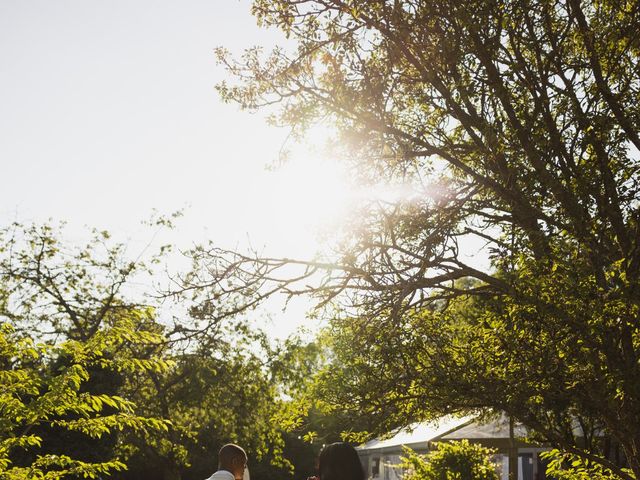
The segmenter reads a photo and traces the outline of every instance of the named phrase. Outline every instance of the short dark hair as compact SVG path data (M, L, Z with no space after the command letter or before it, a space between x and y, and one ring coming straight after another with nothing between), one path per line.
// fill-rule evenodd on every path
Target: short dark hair
M337 442L325 446L320 453L319 458L318 467L320 480L365 480L365 475L358 454L354 447L347 443L341 442Z
M244 464L247 460L247 454L243 448L235 444L230 443L222 446L219 451L218 456L218 462L219 468L225 469L231 471L232 468L240 463Z

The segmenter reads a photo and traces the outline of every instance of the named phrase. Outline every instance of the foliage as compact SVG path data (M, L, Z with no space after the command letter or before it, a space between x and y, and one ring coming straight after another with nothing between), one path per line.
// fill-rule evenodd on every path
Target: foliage
M139 398L144 412L150 415L160 415L171 420L172 426L169 431L132 440L130 451L133 466L125 478L137 478L141 475L150 475L155 471L169 471L186 479L202 479L216 470L216 453L224 443L234 442L243 446L250 455L249 467L255 477L257 470L275 475L287 475L293 467L283 455L284 443L282 427L275 421L282 407L277 392L277 384L271 379L269 367L256 354L247 337L236 338L241 348L233 347L232 334L227 331L213 351L196 350L188 353L173 354L176 368L162 374L154 374L144 377L130 378L125 389L132 392L132 398Z
M154 255L145 263L139 256L134 262L128 258L126 245L113 242L107 232L94 231L86 246L75 246L63 241L63 231L50 225L30 226L15 224L0 230L0 380L0 477L5 478L126 478L203 479L216 469L216 452L222 444L234 440L247 448L254 478L291 475L292 464L285 456L287 434L277 420L283 418L284 403L281 396L286 383L295 384L296 373L307 360L294 343L272 346L261 331L251 328L246 320L224 322L210 321L205 310L172 309L173 319L163 320L158 301L140 290L163 257ZM180 298L188 306L189 300Z
M619 480L620 477L616 475L608 469L604 468L599 464L574 455L563 453L557 450L551 450L541 454L544 459L548 461L546 474L558 480Z
M605 437L621 447L631 470L640 477L637 420L640 416L640 247L640 89L638 83L638 4L623 1L565 0L431 1L255 0L253 10L261 25L279 28L290 38L291 49L280 48L267 55L255 47L236 60L221 48L219 58L236 80L218 86L223 98L250 109L280 105L273 119L301 134L316 122L335 126L337 148L362 183L409 187L412 194L395 201L375 201L358 212L350 233L336 245L336 254L315 260L264 258L257 254L201 248L192 252L198 272L184 288L206 288L215 299L242 294L247 307L275 292L316 294L322 306L332 302L345 308L332 327L337 344L347 348L325 375L323 391L334 392L332 400L375 415L380 429L466 408L503 410L535 431L538 439L598 463L627 480L633 477L608 455ZM490 257L490 267L480 266L464 253L464 245L474 245ZM215 313L222 317L242 307L223 308Z
M3 327L3 374L8 382L1 411L2 441L14 446L3 450L3 474L26 478L98 477L123 470L125 466L119 447L119 438L129 432L149 433L168 430L168 421L159 416L141 414L137 405L121 391L120 387L125 377L166 372L172 368L172 360L162 355L166 341L162 327L156 321L156 310L149 305L127 301L122 290L128 287L134 274L146 268L141 262L129 262L124 257L125 245L111 245L108 232L94 231L85 247L71 247L60 242L58 229L48 224L27 226L15 223L0 230L0 317Z
M87 343L71 340L53 346L37 342L32 338L19 334L8 324L3 324L0 333L0 373L3 387L0 396L0 476L9 479L42 478L47 479L68 478L97 478L127 468L117 455L100 461L87 461L72 452L64 453L64 447L50 444L45 432L54 430L79 433L91 444L115 432L129 430L145 432L166 431L168 424L165 420L139 415L134 403L117 395L101 394L85 390L92 368L127 374L138 374L148 371L162 372L169 368L169 363L157 357L143 358L113 354L131 342L142 344L161 340L158 335L143 331L137 332L131 319L123 318L110 328L99 330Z
M405 447L402 466L408 472L403 476L403 480L499 480L496 465L490 461L490 456L495 452L479 445L470 443L465 439L459 442L441 443L435 444L435 449L423 456Z

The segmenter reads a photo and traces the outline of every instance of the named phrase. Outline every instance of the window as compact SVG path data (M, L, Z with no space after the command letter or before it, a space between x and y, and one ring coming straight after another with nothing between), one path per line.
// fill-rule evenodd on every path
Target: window
M372 459L372 463L371 472L373 478L379 477L380 469L380 459L381 458L377 457Z

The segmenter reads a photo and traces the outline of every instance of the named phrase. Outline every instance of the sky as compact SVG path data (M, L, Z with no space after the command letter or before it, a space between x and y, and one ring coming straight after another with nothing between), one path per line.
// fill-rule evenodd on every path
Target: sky
M66 241L79 242L86 237L87 227L109 230L115 239L128 242L135 258L151 238L151 231L140 223L156 211L163 215L183 209L185 213L171 239L181 250L211 239L216 245L232 248L251 246L276 256L310 257L319 249L318 233L329 229L336 218L345 214L353 191L349 178L333 159L322 158L321 137L312 135L298 148L287 142L287 130L267 125L265 112L241 112L237 105L223 103L213 87L227 76L223 67L217 65L213 49L222 45L236 54L257 44L269 49L286 41L278 31L259 29L250 13L250 0L0 0L0 157L3 184L0 190L0 226L15 220L24 222L67 221ZM281 299L270 303L264 311L274 319L269 331L281 338L301 325L310 302L300 299L283 312ZM266 168L278 160L282 148L293 148L292 160L277 170Z
M3 180L0 195L0 221L42 222L48 219L68 221L67 241L83 239L87 226L110 230L115 238L143 248L151 233L140 223L156 211L165 215L182 208L185 212L173 241L182 249L207 239L228 247L251 245L275 253L308 257L317 249L316 232L340 205L340 195L334 195L333 204L322 199L329 183L339 190L341 172L322 159L296 158L276 172L266 167L279 159L288 131L267 125L265 113L241 112L236 105L223 103L213 87L225 77L225 70L215 62L214 48L222 45L237 53L256 44L269 48L284 41L278 32L259 29L249 11L251 2L243 0L172 1L164 0L59 0L0 0L0 153ZM308 304L300 300L283 315L277 301L267 308L275 319L275 332L283 337L299 325Z
M0 213L4 218L16 216L24 219L53 217L128 232L154 209L167 213L190 204L204 228L216 230L241 230L267 189L260 187L261 180L268 176L264 166L276 159L287 132L266 126L264 115L251 115L221 101L213 87L224 77L224 70L215 64L214 47L224 45L237 51L255 44L272 45L279 40L277 34L257 29L247 1L221 0L197 1L11 1L1 0L0 7L0 151L5 179Z
M302 163L303 158L276 172L265 167L276 161L289 132L267 125L264 114L251 114L221 101L213 87L225 77L224 69L215 63L214 49L222 45L237 53L256 44L269 48L283 41L278 32L259 29L249 12L250 2L233 0L181 1L0 0L0 154L3 182L0 191L0 223L67 220L68 242L84 237L86 226L110 230L115 238L143 247L151 234L141 223L156 210L164 215L180 209L186 210L174 240L183 249L206 239L228 247L248 244L280 253L311 255L316 247L317 219L332 213L321 205L318 177L330 182L333 170ZM277 332L286 335L299 324L307 304L299 302L285 314L271 304Z

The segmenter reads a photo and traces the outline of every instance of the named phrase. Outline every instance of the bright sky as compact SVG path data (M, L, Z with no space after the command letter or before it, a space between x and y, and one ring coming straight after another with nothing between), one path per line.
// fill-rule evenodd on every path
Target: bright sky
M249 12L250 0L55 0L0 0L0 155L3 181L0 190L0 223L19 221L68 220L70 240L82 236L84 225L110 230L116 238L143 246L150 235L140 224L154 209L166 214L187 206L186 216L179 224L177 243L183 248L206 239L230 247L248 244L290 257L309 257L317 250L316 231L343 211L349 190L343 174L332 164L313 157L313 142L287 166L273 173L264 167L276 160L288 132L267 126L264 113L253 115L221 102L213 88L226 74L215 62L214 47L224 46L235 52L257 44L268 48L284 40L277 32L259 29ZM284 316L276 304L269 307L276 320L273 332L281 337L299 325L307 304L300 300Z
M225 72L215 64L213 48L225 44L236 50L255 44L272 45L278 37L256 27L247 1L219 0L197 1L39 1L5 0L0 3L0 149L5 180L2 190L2 217L34 218L51 217L129 232L154 208L167 213L190 203L201 225L208 228L211 235L232 238L245 229L268 190L264 165L275 159L286 132L267 127L262 116L239 112L235 105L223 105L213 88Z
M276 173L264 167L276 159L288 132L267 126L264 114L251 115L221 102L213 86L224 77L224 70L215 64L214 47L225 46L235 51L258 44L268 48L282 40L278 33L258 29L249 11L249 0L135 0L70 0L50 1L0 0L0 154L3 180L0 192L0 220L3 224L16 218L22 221L67 220L71 237L88 225L111 230L117 238L145 243L149 235L140 224L154 209L167 214L188 205L186 216L181 222L178 241L183 247L207 238L229 247L250 242L257 247L265 246L292 256L313 254L316 247L314 229L333 212L324 208L320 198L324 191L321 182L333 182L336 170L298 161ZM304 306L300 305L277 325L284 335L298 322Z

